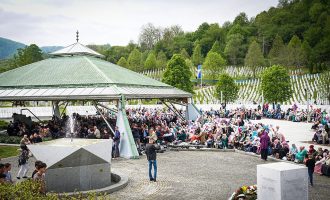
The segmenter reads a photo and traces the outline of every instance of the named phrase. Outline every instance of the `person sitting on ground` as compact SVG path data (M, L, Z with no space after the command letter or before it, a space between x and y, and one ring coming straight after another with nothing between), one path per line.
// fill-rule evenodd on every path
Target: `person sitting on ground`
M298 150L295 144L292 144L292 145L289 152L287 156L287 160L290 161L294 161L295 159L295 157L298 152Z
M314 134L313 139L312 137L312 142L319 144L322 144L322 131L321 130L317 130Z
M300 150L296 155L295 162L302 163L304 159L307 154L307 151L304 146L300 146Z

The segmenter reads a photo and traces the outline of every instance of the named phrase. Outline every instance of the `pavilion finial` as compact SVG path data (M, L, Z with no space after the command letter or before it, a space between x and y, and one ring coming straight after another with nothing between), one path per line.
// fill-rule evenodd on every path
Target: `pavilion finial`
M77 29L76 36L76 40L78 43L79 39L79 31Z

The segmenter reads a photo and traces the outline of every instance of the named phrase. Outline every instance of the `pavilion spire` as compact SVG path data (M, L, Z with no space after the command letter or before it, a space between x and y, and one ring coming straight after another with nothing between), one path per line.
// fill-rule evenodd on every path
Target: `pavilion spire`
M79 38L79 31L77 29L76 34L76 40L78 44Z

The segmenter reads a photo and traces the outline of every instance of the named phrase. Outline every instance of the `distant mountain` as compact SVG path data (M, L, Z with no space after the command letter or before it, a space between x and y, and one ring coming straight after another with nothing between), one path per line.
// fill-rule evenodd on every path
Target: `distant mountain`
M56 51L63 48L62 46L44 46L42 47L39 48L45 53L48 53Z
M0 59L4 59L12 57L17 51L17 49L22 48L23 48L27 45L21 43L4 38L0 37Z

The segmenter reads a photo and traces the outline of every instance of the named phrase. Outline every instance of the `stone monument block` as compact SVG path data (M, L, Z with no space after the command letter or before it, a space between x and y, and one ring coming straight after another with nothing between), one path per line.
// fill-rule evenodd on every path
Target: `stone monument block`
M258 200L297 200L295 199L304 200L308 200L308 173L306 167L288 163L280 162L274 163L257 165L257 186Z
M46 187L47 191L60 192L65 192L84 191L103 188L111 185L111 163L112 143L112 139L80 139L76 138L72 139L68 138L64 138L32 145L28 145L28 147L36 158L46 163L48 165L45 178L46 180Z

